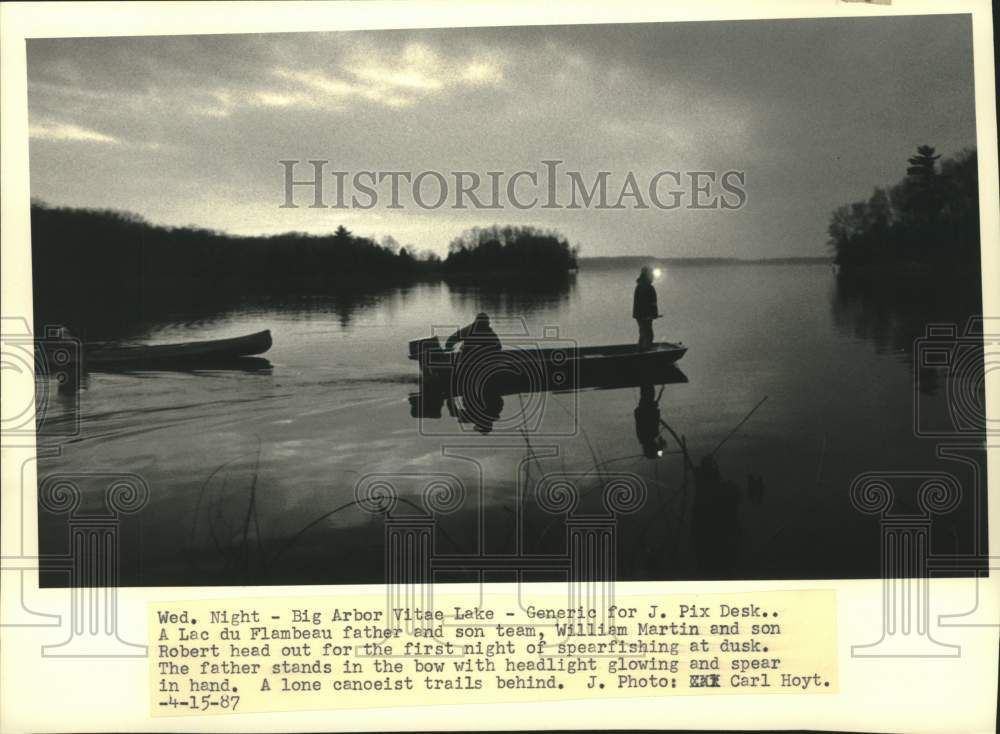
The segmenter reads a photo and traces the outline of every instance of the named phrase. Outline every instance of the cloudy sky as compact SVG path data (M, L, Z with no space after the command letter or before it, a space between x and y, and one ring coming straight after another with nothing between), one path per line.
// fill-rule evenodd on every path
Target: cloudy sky
M442 252L465 227L498 223L525 223L558 228L589 255L713 256L765 257L824 254L828 212L902 176L910 151L927 142L946 155L975 144L971 27L968 16L914 17L256 35L30 40L28 46L31 182L33 196L52 204L133 210L155 223L202 226L243 234L295 231L328 232L341 223L357 232ZM609 189L615 194L630 170L642 181L658 171L745 171L747 203L740 211L544 209L488 211L440 209L370 209L284 209L283 160L325 159L332 169L350 171L493 171L540 170L543 159L559 159L588 176L610 170Z

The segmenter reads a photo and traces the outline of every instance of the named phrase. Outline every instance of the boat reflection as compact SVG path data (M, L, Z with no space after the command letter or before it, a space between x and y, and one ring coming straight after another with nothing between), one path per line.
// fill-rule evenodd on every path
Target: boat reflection
M100 364L91 365L85 362L51 374L44 373L36 374L36 384L39 390L48 390L50 383L55 382L57 395L68 400L67 404L75 411L80 410L76 397L79 392L90 387L90 378L92 373L118 374L139 374L165 372L197 374L208 372L239 372L249 374L272 375L272 364L268 359L259 357L232 357L234 358L210 360L191 364L187 363L174 364L168 363L154 365Z
M92 364L84 363L85 372L123 373L138 372L155 372L162 371L195 373L202 372L218 372L227 371L268 374L272 372L273 365L267 358L246 356L214 359L192 362L181 361L176 363L166 362L147 365L137 364Z
M505 406L504 396L544 392L565 393L583 390L607 390L640 387L640 404L635 408L636 432L645 455L654 458L661 455L666 442L660 434L660 420L658 386L661 394L667 384L682 384L688 381L687 376L674 364L656 366L643 370L614 373L593 373L568 376L562 372L544 376L540 379L538 374L496 373L495 379L476 380L475 388L458 391L439 389L437 382L421 381L421 391L409 395L410 413L412 418L441 419L445 412L462 424L471 425L479 434L491 433Z

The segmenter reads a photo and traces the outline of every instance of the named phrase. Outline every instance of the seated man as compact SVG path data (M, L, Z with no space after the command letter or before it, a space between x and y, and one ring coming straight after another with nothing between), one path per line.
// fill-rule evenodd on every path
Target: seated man
M490 326L489 317L484 313L479 313L471 324L460 329L448 338L445 345L445 350L451 352L457 343L462 342L462 349L454 363L454 368L451 374L451 393L484 404L489 402L488 397L497 391L492 379L496 372L496 361L501 351L500 339Z
M451 351L458 342L462 342L462 359L465 360L483 354L487 354L500 351L501 347L500 339L490 326L489 318L486 313L479 312L472 323L460 329L447 338L445 349Z

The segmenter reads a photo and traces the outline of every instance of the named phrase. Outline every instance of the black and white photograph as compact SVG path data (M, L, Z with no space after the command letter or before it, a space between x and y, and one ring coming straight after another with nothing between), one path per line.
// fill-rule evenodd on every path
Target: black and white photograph
M0 649L0 732L147 731L807 730L981 734L995 730L1000 596L996 490L1000 359L1000 251L995 12L985 0L783 0L779 3L395 0L259 2L0 3Z
M973 576L986 570L985 357L997 332L983 316L977 139L971 15L926 15L248 34L33 38L27 41L33 313L43 367L36 376L39 552L55 560L90 542L112 563L41 563L41 586L206 586L557 581L589 574L618 581L858 579L935 574ZM918 547L885 545L886 521L918 517ZM98 517L114 518L114 542L99 540Z

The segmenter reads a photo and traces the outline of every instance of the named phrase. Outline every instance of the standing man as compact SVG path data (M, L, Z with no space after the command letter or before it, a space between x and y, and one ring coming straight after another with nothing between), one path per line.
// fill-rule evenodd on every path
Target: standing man
M640 350L647 350L651 348L653 343L653 334L652 321L660 316L658 310L656 290L653 286L653 273L649 266L643 266L636 281L637 284L634 291L633 310L632 316L637 321L639 334L638 346Z

